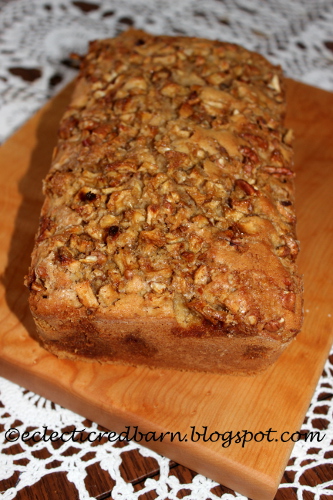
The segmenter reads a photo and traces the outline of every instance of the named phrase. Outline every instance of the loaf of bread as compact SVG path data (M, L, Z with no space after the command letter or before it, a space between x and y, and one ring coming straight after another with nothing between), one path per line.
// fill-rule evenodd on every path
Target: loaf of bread
M299 246L295 234L294 185L292 133L284 128L285 96L282 71L261 56L231 43L184 37L153 36L141 31L130 30L117 38L91 42L87 56L83 59L72 100L61 122L51 169L44 182L45 198L30 270L25 282L30 290L30 307L44 347L60 357L166 368L235 374L253 374L269 366L282 352L300 330L302 318L302 282L294 265Z

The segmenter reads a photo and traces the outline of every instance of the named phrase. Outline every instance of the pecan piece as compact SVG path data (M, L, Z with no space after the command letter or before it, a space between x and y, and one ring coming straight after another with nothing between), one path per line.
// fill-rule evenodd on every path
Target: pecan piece
M66 266L71 263L72 263L74 259L72 254L68 248L64 246L63 246L58 249L57 258L58 262L59 261L62 266Z
M243 145L238 148L244 157L246 161L246 163L248 162L251 164L256 164L260 161L259 160L258 156L253 149L247 146L246 146Z
M156 229L148 231L141 231L140 236L143 239L159 247L162 247L165 243L165 238L163 234L160 230Z
M276 176L287 176L294 177L295 175L295 173L293 171L286 167L285 167L266 166L262 168L263 171L273 175Z
M224 322L227 314L226 311L219 311L209 306L204 300L194 299L186 305L191 309L202 315L206 319L215 325L216 325L220 322Z
M283 327L285 321L283 317L273 320L268 321L270 322L265 323L264 328L266 330L269 332L274 333L276 332Z
M290 255L290 247L289 249L288 245L282 245L276 249L276 252L279 257L286 257Z
M296 257L299 251L299 244L297 240L296 240L291 236L287 236L289 235L285 236L286 242L290 250L290 253L293 258L297 258Z
M295 293L291 292L290 292L283 294L282 300L282 304L284 308L292 312L296 311L295 310L296 301L296 297Z
M209 273L208 269L206 265L201 265L196 271L194 275L194 281L195 285L203 285L207 284L210 278L209 277Z
M244 139L248 141L252 146L257 147L266 151L268 147L268 143L263 137L249 133L243 133L239 135Z
M76 292L80 301L85 307L90 308L98 308L99 305L98 302L89 282L88 281L84 281L76 285Z
M40 218L39 227L39 231L37 241L38 242L42 241L53 234L55 228L55 224L53 220L49 217L43 216Z
M74 130L76 129L78 125L78 121L74 116L70 116L62 121L59 130L58 134L60 138L65 140L70 138L73 134Z
M235 187L239 187L240 189L244 191L244 193L250 196L253 195L257 194L257 190L250 184L246 181L242 179L236 179L235 183Z

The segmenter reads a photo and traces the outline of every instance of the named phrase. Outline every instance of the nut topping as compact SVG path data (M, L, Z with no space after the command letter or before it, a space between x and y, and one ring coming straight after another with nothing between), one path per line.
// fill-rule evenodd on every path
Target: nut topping
M77 307L84 306L93 314L97 308L121 308L122 300L136 296L143 308L169 307L180 326L209 325L217 332L224 331L231 335L261 333L274 336L291 327L298 300L294 260L298 252L293 201L292 134L281 125L285 111L282 72L260 56L232 44L177 37L158 37L129 31L118 39L92 42L87 58L83 59L77 88L60 126L58 145L54 152L53 164L44 185L47 200L43 210L35 254L36 268L29 281L33 293L51 293L52 289L71 290Z

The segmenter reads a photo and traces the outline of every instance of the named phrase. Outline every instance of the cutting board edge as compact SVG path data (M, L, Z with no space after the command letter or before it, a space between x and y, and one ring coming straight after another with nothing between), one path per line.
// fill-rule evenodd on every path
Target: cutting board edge
M59 97L59 94L56 96L50 101L40 110L39 110L35 116L30 119L35 121L34 127L38 123L38 121L45 111L50 108L51 105L53 101ZM60 94L64 94L69 91L65 87L60 93ZM312 90L313 88L313 87L305 85L306 84L299 84L297 81L297 84L304 86L302 87L307 87ZM320 92L324 92L319 89L314 89L315 91ZM17 382L24 386L25 384L21 382ZM9 140L13 138L15 134L9 138ZM325 360L323 360L323 365L324 367ZM17 132L21 132L20 128ZM11 378L9 377L5 377L9 379ZM312 395L309 399L311 400ZM26 375L23 376L26 378ZM28 124L26 122L26 124L24 126ZM41 391L36 391L39 392Z

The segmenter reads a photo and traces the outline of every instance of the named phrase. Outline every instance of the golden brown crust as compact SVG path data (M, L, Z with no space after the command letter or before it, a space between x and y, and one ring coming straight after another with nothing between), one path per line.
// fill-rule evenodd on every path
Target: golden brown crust
M71 103L60 124L59 138L51 169L44 183L45 200L27 284L30 288L30 306L46 347L57 354L172 368L238 373L254 373L271 363L299 331L302 317L302 284L295 265L298 245L295 235L295 223L291 133L282 127L285 110L284 85L281 69L273 66L259 55L232 44L192 38L156 36L133 30L113 39L93 42L83 63Z

